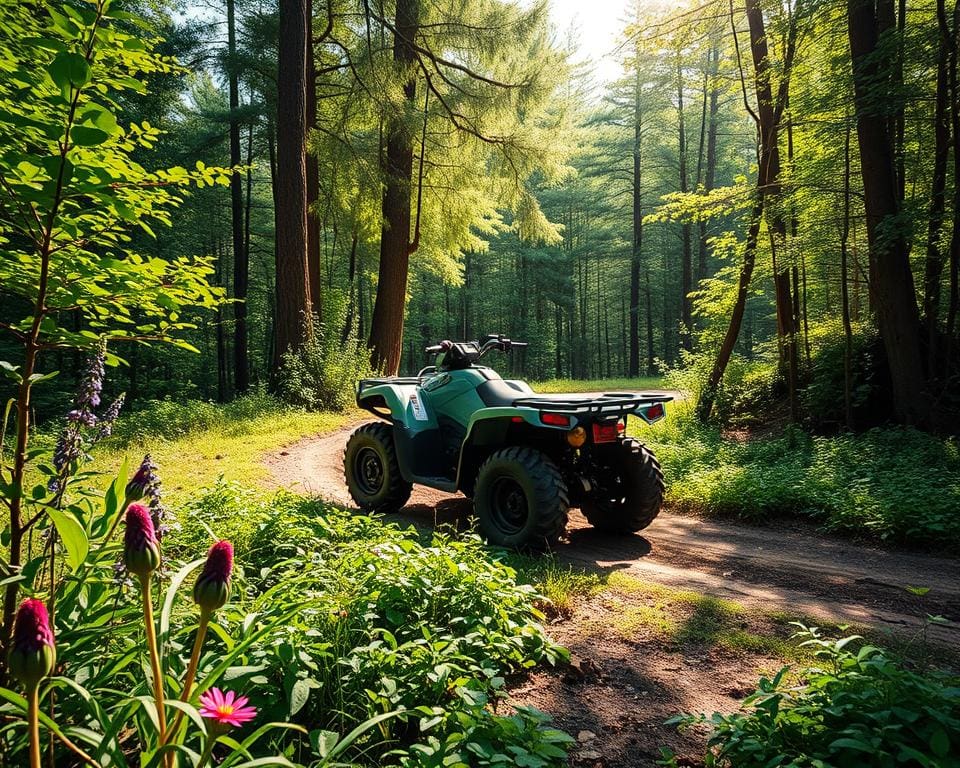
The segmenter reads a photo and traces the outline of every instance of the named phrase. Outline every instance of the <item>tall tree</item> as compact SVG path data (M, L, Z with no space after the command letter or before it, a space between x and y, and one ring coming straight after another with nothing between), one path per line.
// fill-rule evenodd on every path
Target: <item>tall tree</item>
M872 0L847 0L848 33L852 60L859 149L863 181L870 260L870 287L879 329L886 353L893 389L894 408L898 419L907 424L926 424L929 412L923 358L920 351L920 329L913 275L909 263L907 237L902 223L893 143L883 100L877 98L877 86L889 78L890 59L879 49L878 17Z
M312 23L307 0L279 0L279 42L277 98L275 204L276 240L276 309L274 323L274 369L278 369L284 353L300 349L306 339L312 336L311 300L307 258L307 183L306 160L307 116L307 51Z
M228 54L227 62L230 116L229 127L230 165L234 168L230 181L231 203L231 225L234 265L233 273L234 355L234 380L237 393L244 393L249 387L248 333L247 324L247 298L249 278L249 260L245 235L242 173L238 168L241 162L239 99L239 81L237 59L236 0L227 0Z
M396 373L401 358L409 260L413 245L410 240L413 160L413 137L404 109L400 108L388 117L384 170L385 174L382 207L383 216L377 296L373 311L370 340L374 365L388 373ZM420 24L420 0L397 0L393 47L393 60L399 72L405 73L403 92L405 105L413 106L416 96L416 76L413 66L416 59L415 38Z

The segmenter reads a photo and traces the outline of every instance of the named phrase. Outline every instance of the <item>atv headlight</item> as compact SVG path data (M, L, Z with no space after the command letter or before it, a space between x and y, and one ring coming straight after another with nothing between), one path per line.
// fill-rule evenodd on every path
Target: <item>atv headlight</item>
M575 448L579 448L583 446L587 439L587 434L585 429L581 426L577 426L567 432L567 440L570 445Z

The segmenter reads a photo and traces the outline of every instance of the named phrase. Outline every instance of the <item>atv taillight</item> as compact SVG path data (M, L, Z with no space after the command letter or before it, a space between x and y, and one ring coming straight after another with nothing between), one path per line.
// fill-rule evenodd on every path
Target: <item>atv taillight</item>
M665 415L665 409L663 403L657 403L641 411L641 414L648 423L652 423L664 417Z
M542 413L540 417L542 422L547 425L562 427L568 427L570 424L570 420L569 416L563 414L549 413Z
M593 442L598 443L615 442L618 438L619 431L617 422L611 423L594 423L592 427L593 435Z

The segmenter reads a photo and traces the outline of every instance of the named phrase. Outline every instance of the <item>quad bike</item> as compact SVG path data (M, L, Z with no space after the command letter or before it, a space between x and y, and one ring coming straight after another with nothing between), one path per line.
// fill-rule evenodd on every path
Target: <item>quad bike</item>
M351 496L360 508L369 512L395 512L405 505L415 483L472 497L480 532L493 544L520 549L543 549L555 543L566 527L569 507L579 507L592 526L611 533L631 533L647 527L660 512L664 491L663 473L653 454L641 442L625 436L627 416L635 415L649 424L664 418L669 396L620 393L586 394L535 394L525 382L504 380L493 370L477 363L488 352L527 345L493 334L475 342L443 342L425 349L436 361L412 377L370 378L358 382L357 404L382 420L361 426L350 436L345 453L345 477Z

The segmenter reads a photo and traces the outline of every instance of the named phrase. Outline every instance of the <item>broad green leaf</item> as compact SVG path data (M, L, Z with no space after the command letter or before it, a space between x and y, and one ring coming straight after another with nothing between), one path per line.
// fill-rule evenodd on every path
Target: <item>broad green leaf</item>
M67 51L63 51L57 55L48 67L48 72L54 82L63 90L69 90L70 87L79 88L87 84L91 76L91 67L85 58L79 54Z
M78 125L71 128L71 139L76 145L84 147L90 147L100 145L109 139L110 135L105 131L100 128L87 126Z
M70 514L53 507L47 507L46 512L56 527L66 551L66 560L71 570L76 571L85 560L89 550L89 541L83 526Z

